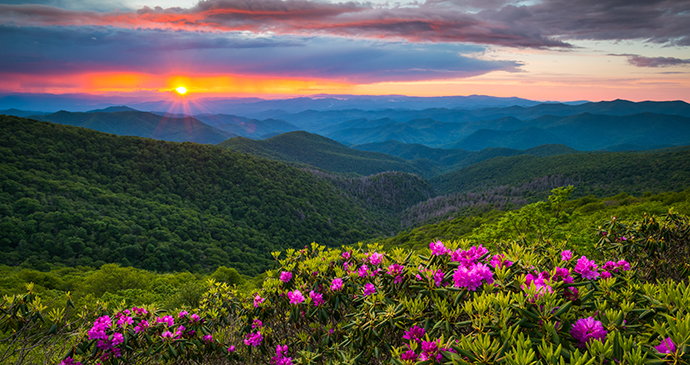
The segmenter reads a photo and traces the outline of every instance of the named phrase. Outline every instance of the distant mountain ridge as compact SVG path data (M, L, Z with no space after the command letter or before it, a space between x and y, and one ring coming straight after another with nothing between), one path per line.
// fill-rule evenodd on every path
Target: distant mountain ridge
M437 164L444 172L454 171L491 158L512 156L526 154L537 156L549 156L575 153L580 152L564 145L547 144L524 150L511 149L507 148L487 148L480 151L468 151L460 149L451 149L433 148L419 144L407 144L396 141L390 140L384 142L359 145L352 146L352 148L363 151L380 152L410 160L421 159L425 159L432 163Z
M86 113L76 113L61 111L56 113L31 117L38 120L92 129L97 131L119 135L137 136L175 142L195 142L205 144L216 144L235 136L235 134L220 130L205 124L194 118L173 118L162 116L147 112L135 111L94 111Z

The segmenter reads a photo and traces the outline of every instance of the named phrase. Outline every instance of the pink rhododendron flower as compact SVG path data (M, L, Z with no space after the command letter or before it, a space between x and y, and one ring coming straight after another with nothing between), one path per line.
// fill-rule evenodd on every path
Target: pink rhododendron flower
M196 322L200 320L200 316L199 318L198 314L195 313L191 315L191 320L194 322Z
M437 256L441 256L446 254L451 251L447 248L445 246L441 241L437 241L435 242L431 242L429 246L431 250L433 255Z
M653 347L655 348L657 352L667 354L674 353L676 350L676 346L670 337L665 338L667 339L662 340L660 345Z
M290 300L290 304L295 304L297 305L302 303L305 299L303 295L299 290L294 290L296 291L292 291L288 292L288 297Z
M407 363L414 363L417 361L418 357L418 355L412 350L408 350L401 355L401 360L402 360Z
M232 346L229 346L227 351L231 353L235 351L236 349L234 345L230 345Z
M618 269L623 270L621 271L626 271L630 270L630 264L626 261L623 259L622 259L617 262Z
M182 318L187 315L188 315L188 312L186 310L182 310L180 313L179 311L178 318Z
M348 259L351 257L351 253L350 251L346 251L342 253L342 257L347 260Z
M115 333L114 332L113 337L111 342L112 346L116 346L123 343L124 342L124 338L122 334L120 333Z
M437 270L434 274L433 277L436 287L441 287L442 283L443 278L444 280L445 275L441 270Z
M607 271L603 271L601 274L601 278L603 279L607 279L612 277L611 273Z
M422 352L417 360L423 361L430 360L434 360L438 363L442 357L439 351L439 347L440 339L433 341L422 341Z
M80 362L76 362L69 356L65 358L65 359L61 361L59 365L82 365L82 363Z
M376 291L376 290L375 286L371 283L367 283L364 287L364 296L368 296L375 293Z
M263 298L257 293L254 298L253 301L253 303L254 307L258 308L264 301L265 299Z
M508 267L512 266L513 262L508 260L504 260L504 256L505 255L502 254L498 255L494 255L490 261L490 265L495 269L499 269L503 267Z
M574 282L574 278L570 275L570 270L566 268L556 267L556 271L552 279L553 280L561 280L566 284Z
M97 339L107 339L108 337L105 331L112 327L112 321L110 317L106 315L98 318L94 323L92 327L88 332L90 340Z
M323 295L312 290L310 293L310 297L311 297L314 304L314 305L318 307L320 305L324 303Z
M573 324L570 332L574 339L578 341L578 347L585 348L589 341L594 340L602 341L605 339L607 332L600 321L596 321L592 316L587 318L582 318L578 320Z
M493 283L493 275L488 266L480 263L471 265L468 269L468 267L461 266L457 268L453 276L454 285L457 287L464 287L469 290L474 291L482 285L482 281L485 281L490 284Z
M425 333L425 329L416 325L412 326L409 330L405 331L403 338L408 340L412 340L418 342L424 337Z
M161 335L161 337L168 339L172 339L173 338L173 334L169 331L164 331Z
M374 252L369 255L369 260L370 264L375 266L380 264L381 263L384 256L382 254Z
M291 280L292 276L292 273L290 272L282 271L280 275L280 279L283 283L287 283Z
M404 266L396 263L397 264L392 264L388 267L387 272L389 275L394 276L401 274L404 269Z
M574 271L580 274L584 279L591 280L595 279L599 277L599 273L597 271L597 266L594 260L589 260L583 255L578 261L574 269Z
M291 358L291 357L286 356L288 355L287 350L288 352L287 345L278 345L276 349L276 356L271 359L271 364L276 365L292 365Z
M455 251L451 252L451 261L456 262L460 262L462 266L467 267L474 265L481 257L488 253L488 250L481 245L477 246L473 246L469 249L464 251L460 249Z
M132 317L120 315L119 319L118 319L117 323L120 328L127 326L125 325L129 325L133 324L133 319Z
M208 343L213 341L213 338L211 334L203 336L203 341Z
M569 250L565 250L561 252L561 260L564 261L569 261L572 257L572 252Z
M252 323L252 329L259 328L261 328L263 324L261 320L257 319L254 319Z
M358 273L359 277L367 277L369 274L368 268L366 264L364 264L359 268Z
M173 317L168 315L169 316L159 317L156 320L157 323L164 323L168 326L170 327L174 325L174 319Z
M394 284L400 284L402 282L403 278L404 277L399 275L397 276L396 276L394 280Z
M343 287L343 282L341 278L334 278L332 281L330 288L334 291L340 291Z
M257 333L249 333L244 340L245 345L249 346L258 347L261 343L263 339L263 337L260 332L255 332Z
M134 327L135 334L136 333L138 333L149 327L149 324L147 320L142 320L138 325Z

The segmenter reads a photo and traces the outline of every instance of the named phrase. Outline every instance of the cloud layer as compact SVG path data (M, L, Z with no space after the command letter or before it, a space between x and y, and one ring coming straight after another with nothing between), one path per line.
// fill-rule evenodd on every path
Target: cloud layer
M440 79L473 76L496 70L518 71L520 64L513 61L497 61L481 60L462 55L482 51L483 47L452 44L419 44L411 46L404 43L335 38L307 37L245 37L240 34L222 34L161 30L138 30L104 27L0 27L0 38L5 40L4 51L13 56L0 58L0 69L6 72L25 74L75 73L87 69L91 72L112 72L126 70L155 74L185 73L194 74L228 74L330 79L349 83L369 83L383 81L406 81Z
M528 5L515 5L500 1L486 2L493 8L483 9L479 2L431 1L422 4L399 7L375 6L370 3L354 2L333 3L303 0L211 0L200 2L193 8L143 8L136 11L118 11L104 12L71 10L43 5L0 5L0 24L11 24L19 26L78 25L112 26L136 29L140 28L217 31L235 31L295 35L311 35L403 40L411 42L458 42L528 48L569 48L572 39L619 40L637 39L652 42L685 46L690 45L690 0L547 0ZM469 11L472 7L479 12Z

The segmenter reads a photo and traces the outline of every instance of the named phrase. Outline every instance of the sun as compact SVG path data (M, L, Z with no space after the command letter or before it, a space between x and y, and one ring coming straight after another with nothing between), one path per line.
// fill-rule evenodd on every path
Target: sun
M178 94L183 95L187 93L187 88L183 87L185 86L180 86L175 89Z

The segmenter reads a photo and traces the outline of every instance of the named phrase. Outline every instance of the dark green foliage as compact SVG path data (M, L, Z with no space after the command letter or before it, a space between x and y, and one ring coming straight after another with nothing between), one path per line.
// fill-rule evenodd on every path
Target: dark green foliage
M315 134L300 131L287 133L261 141L256 141L240 137L230 139L218 145L233 150L288 163L304 164L339 173L353 173L363 175L369 175L387 171L400 171L419 174L424 177L436 175L439 170L432 165L406 161L406 160L381 153L361 151L349 148L333 140Z
M493 205L479 205L457 210L447 219L403 231L392 237L371 239L367 242L381 242L386 248L399 247L420 251L431 242L439 239L444 240L468 239L477 244L491 245L496 242L519 238L521 234L532 237L540 232L549 229L556 234L554 238L561 240L568 240L573 246L596 255L593 242L596 238L596 231L591 229L614 216L621 220L636 220L645 214L663 214L671 208L682 214L690 214L690 189L680 192L668 192L655 195L647 194L643 197L637 198L624 193L611 197L597 198L588 196L568 201L560 208L573 218L567 222L563 221L551 228L534 226L528 228L523 222L528 218L547 220L543 218L549 214L548 209L549 205L540 202L529 205L519 210L508 212L497 211ZM571 194L577 193L577 188Z
M354 243L373 234L387 234L396 227L382 227L379 217L385 212L366 209L328 181L283 164L215 147L186 143L181 144L130 137L118 137L84 129L38 122L14 117L1 117L0 130L0 263L48 270L52 264L99 266L107 262L159 271L185 271L210 272L221 266L235 267L241 273L255 275L266 269L270 261L269 252L283 247L301 247L314 241L329 245Z
M641 221L633 222L623 220L614 217L599 228L598 236L600 237L597 247L621 256L636 266L641 279L652 282L672 279L676 281L687 280L690 272L690 225L688 217L671 211L663 217L645 214Z
M83 113L76 113L61 111L56 113L31 117L39 120L62 124L88 128L103 132L120 135L137 136L180 142L184 141L211 144L215 144L234 136L235 134L217 129L205 124L194 118L188 117L179 117L163 116L147 112L131 111L98 111Z
M224 266L219 266L216 270L210 277L211 278L218 282L224 282L230 285L238 285L243 284L244 280L238 272L233 268L228 268Z

